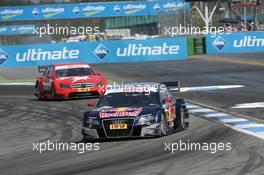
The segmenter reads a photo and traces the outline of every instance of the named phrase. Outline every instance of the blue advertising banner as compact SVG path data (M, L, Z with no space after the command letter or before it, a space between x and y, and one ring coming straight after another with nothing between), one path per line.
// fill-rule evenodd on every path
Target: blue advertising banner
M0 26L0 35L18 35L29 34L33 34L35 26L36 25L12 25L8 26Z
M207 35L206 38L206 46L207 54L219 54L228 53L257 52L263 52L264 50L264 32L234 32L230 34L220 34L215 36L213 35Z
M81 62L96 63L119 62L134 62L151 61L174 60L180 60L187 59L187 43L186 38L181 37L177 38L165 38L159 39L137 40L118 40L106 41L84 42L63 43L51 44L26 45L6 46L0 46L0 66L5 67L28 67L41 65L45 65L68 62Z
M151 1L123 2L91 3L73 4L51 5L27 6L8 6L0 7L0 21L28 20L34 20L57 19L83 18L105 17L122 16L132 16L149 15L153 15L164 12L167 13L176 13L182 10L184 6L182 0L166 0L164 1ZM187 1L185 7L188 11L190 8L190 3Z

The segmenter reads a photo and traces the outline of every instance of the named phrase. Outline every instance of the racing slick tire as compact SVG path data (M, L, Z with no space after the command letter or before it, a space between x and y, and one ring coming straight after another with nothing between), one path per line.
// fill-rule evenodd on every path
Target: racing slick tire
M38 81L36 81L35 88L36 92L35 95L38 99L39 100L44 100L44 98L40 91L39 85L40 87L40 85Z
M188 128L190 124L189 121L189 116L188 109L186 107L185 101L182 99L177 99L176 106L176 124L175 126L180 130L184 130Z
M160 136L166 136L167 135L167 131L168 125L167 127L168 124L166 120L165 116L162 112L160 115L161 115L160 118L160 127L159 125L160 132Z
M57 101L57 97L56 90L54 84L52 84L51 89L51 100L55 101L56 99Z

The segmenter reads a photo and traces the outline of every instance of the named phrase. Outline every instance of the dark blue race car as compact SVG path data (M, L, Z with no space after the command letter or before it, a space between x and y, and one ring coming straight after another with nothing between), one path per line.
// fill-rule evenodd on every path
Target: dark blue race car
M106 138L140 137L149 137L162 136L181 130L187 129L190 125L189 120L189 115L184 100L176 98L172 92L168 89L166 85L162 83L127 83L119 86L117 85L110 87L100 99L95 109L84 113L82 131L83 139L86 140ZM93 104L89 103L87 104L91 106Z

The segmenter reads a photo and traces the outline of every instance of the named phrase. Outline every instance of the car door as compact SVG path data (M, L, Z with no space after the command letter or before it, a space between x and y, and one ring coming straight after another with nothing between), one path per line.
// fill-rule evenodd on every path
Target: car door
M173 94L170 91L165 85L161 85L160 88L160 99L165 112L167 121L170 124L167 126L171 127L174 127L174 121L176 118L176 101ZM172 100L171 101L167 100L168 98Z
M49 66L47 69L45 75L44 73L43 82L43 88L46 92L50 92L51 90L51 89L53 82L53 66Z

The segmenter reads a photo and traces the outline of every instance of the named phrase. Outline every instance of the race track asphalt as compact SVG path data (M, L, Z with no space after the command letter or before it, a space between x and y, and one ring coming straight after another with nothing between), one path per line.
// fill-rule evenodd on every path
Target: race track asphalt
M37 101L33 95L35 88L28 86L0 86L0 175L27 174L63 174L68 175L72 174L99 175L107 174L148 175L171 175L180 174L213 175L223 174L234 175L264 175L264 140L231 129L221 124L203 119L196 116L191 116L191 127L187 130L164 137L151 139L115 140L107 142L99 142L99 151L87 151L82 154L75 151L48 151L41 153L33 149L33 143L42 142L49 140L55 142L78 142L82 140L80 134L82 113L91 107L85 106L88 101L97 101L97 99L70 100L53 102L45 101ZM183 87L217 85L245 85L243 88L220 90L205 92L177 92L177 96L186 98L188 100L243 115L247 115L260 120L264 120L264 113L263 108L255 109L230 109L229 106L239 103L262 101L264 96L263 85L264 68L260 65L249 65L241 63L232 63L224 61L205 59L201 57L182 61L102 64L94 65L97 70L101 71L112 79L122 81L167 81L180 80ZM177 151L173 153L166 149L165 145L170 143L176 145L180 143L230 143L233 150L217 151L213 153L209 151ZM259 58L262 54L254 54ZM243 56L236 55L237 59ZM255 56L251 53L250 58Z

